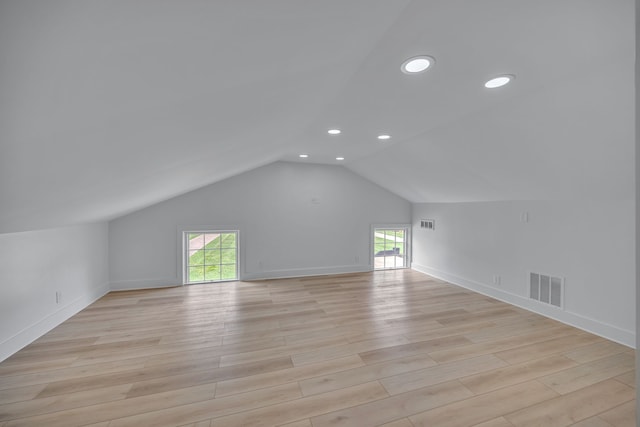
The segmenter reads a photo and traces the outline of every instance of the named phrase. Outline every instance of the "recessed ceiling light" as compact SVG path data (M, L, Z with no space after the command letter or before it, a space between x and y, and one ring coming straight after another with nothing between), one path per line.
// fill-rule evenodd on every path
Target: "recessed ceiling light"
M380 140L387 140L391 138L390 135L384 134L383 134L376 137Z
M341 161L345 160L344 159L344 157L336 157L336 160Z
M423 72L427 70L431 65L435 63L434 58L426 55L422 55L420 56L416 56L408 59L402 64L401 69L405 74L414 74Z
M341 130L337 129L332 129L328 130L328 133L332 135L337 135L341 133Z
M300 154L299 157L302 158L307 158L310 157L306 154Z
M485 87L490 89L497 88L501 87L507 84L516 77L513 75L502 75L491 79L485 83Z

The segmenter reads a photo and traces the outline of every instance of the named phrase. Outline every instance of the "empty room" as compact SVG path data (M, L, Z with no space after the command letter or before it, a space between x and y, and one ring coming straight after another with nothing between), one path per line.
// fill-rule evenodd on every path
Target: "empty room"
M636 167L636 2L629 0L0 0L0 426L172 426L401 427L636 426Z

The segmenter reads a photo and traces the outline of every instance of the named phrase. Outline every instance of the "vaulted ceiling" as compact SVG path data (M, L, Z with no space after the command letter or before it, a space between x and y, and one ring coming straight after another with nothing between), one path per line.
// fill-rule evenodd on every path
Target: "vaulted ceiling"
M0 233L106 220L277 160L339 164L414 202L633 197L634 107L634 2L630 0L249 0L175 1L153 0L38 1L8 0L0 1ZM436 64L420 75L405 75L399 69L404 59L421 54L433 55ZM508 86L491 90L482 86L487 79L504 73L517 76ZM340 136L327 135L329 128L342 129ZM387 142L375 139L382 132L392 136Z

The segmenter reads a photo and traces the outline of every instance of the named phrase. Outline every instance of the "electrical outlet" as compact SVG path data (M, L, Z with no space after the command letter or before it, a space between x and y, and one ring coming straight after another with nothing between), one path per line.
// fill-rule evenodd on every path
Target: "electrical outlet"
M354 259L355 259L355 262L356 264L359 263L359 256L356 255Z
M499 275L494 275L493 278L493 283L496 285L500 286L501 284L501 276Z
M56 291L56 304L61 304L62 302L62 292L60 291Z

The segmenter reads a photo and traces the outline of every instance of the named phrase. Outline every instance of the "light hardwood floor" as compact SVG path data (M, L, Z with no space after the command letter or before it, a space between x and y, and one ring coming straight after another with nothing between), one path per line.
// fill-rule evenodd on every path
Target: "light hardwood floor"
M635 426L634 350L408 269L324 277L213 284L153 290L111 293L0 364L0 426L186 426L209 427L232 426L286 426L291 427L356 426L418 427L475 426L481 427L554 426L600 427Z

